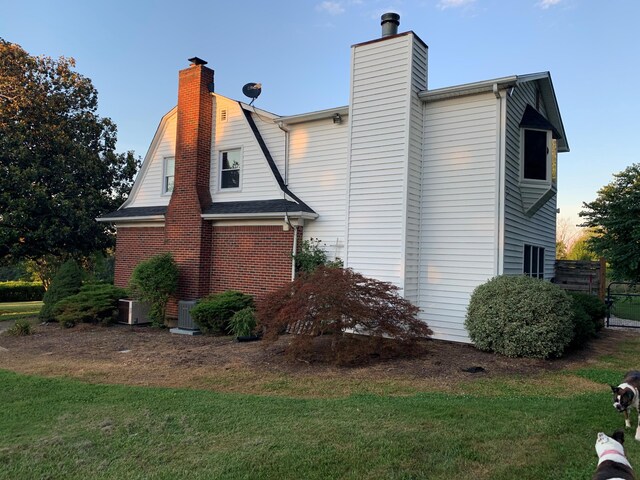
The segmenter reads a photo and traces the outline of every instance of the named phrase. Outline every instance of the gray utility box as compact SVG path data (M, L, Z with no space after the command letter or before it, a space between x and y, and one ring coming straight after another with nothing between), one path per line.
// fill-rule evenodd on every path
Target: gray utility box
M126 299L120 299L118 307L118 323L128 324L131 325L146 324L150 323L149 316L148 318L149 306L145 303L136 300Z
M196 305L196 300L191 300L187 301L178 301L178 327L170 329L171 333L190 335L197 335L201 334L200 330L193 320L190 313L191 309Z

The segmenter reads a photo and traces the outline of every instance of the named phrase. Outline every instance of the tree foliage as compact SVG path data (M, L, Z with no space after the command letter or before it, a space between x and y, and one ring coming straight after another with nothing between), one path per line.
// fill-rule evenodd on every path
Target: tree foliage
M295 358L311 356L315 347L314 339L320 336L330 339L330 349L323 349L332 356L326 359L339 363L351 363L372 355L379 355L382 347L391 342L399 351L409 352L418 340L429 337L432 332L426 323L417 318L419 308L400 296L397 287L389 283L366 277L352 270L319 266L313 273L302 275L293 282L270 294L257 303L258 328L262 328L266 341L275 340L281 333L288 331L296 334L287 348L288 353Z
M43 56L31 56L19 46L0 38L0 259L38 259L47 255L64 258L81 255L103 249L113 243L113 236L106 225L95 222L95 218L118 207L130 189L139 163L132 152L115 154L116 127L111 120L97 116L97 92L90 79L74 71L75 61L71 58L54 59Z
M636 281L640 281L640 164L633 164L626 169L614 175L614 180L599 190L597 199L592 202L583 204L584 209L579 215L585 219L584 226L593 228L594 234L589 240L589 246L597 254L604 257L609 263L615 278Z

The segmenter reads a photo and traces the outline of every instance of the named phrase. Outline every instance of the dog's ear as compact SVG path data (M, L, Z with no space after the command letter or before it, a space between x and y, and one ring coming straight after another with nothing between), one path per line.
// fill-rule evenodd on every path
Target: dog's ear
M624 444L624 431L621 429L617 429L610 437L617 441L622 445Z
M613 393L616 394L619 388L617 386L611 385L610 386L611 388Z

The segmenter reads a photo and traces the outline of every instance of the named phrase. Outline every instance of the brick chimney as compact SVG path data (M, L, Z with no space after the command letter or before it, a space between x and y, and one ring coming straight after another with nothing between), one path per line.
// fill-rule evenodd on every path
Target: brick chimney
M190 67L179 72L176 148L175 159L174 187L165 219L165 243L168 251L172 253L180 269L178 300L192 300L207 295L209 291L211 256L211 223L202 221L201 212L211 203L210 184L210 169L214 100L209 87L213 85L214 71L204 65L208 63L194 56Z

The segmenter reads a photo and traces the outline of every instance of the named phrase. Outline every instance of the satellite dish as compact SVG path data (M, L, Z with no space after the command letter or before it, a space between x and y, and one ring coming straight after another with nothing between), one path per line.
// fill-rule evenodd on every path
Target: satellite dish
M243 86L242 90L244 95L252 99L250 105L254 102L257 97L261 94L261 83L248 83Z

